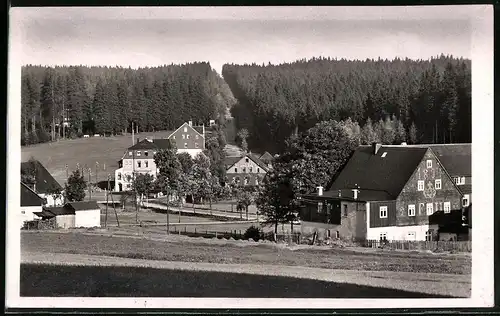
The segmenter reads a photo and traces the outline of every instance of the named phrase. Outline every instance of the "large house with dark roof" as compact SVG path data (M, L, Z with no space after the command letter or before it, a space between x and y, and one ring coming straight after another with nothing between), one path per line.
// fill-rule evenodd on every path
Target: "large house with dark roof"
M64 202L64 198L63 194L58 194L60 195L52 194L56 188L62 192L64 190L61 186L44 166L37 160L29 160L29 161L21 163L21 181L27 185L41 197L46 202L43 204L53 206L62 205Z
M252 153L248 153L241 156L235 157L227 157L225 160L227 181L232 184L243 185L259 185L270 168L270 162L266 163L260 159L260 156Z
M154 161L154 156L158 150L171 149L174 144L177 149L177 153L189 153L193 158L205 149L205 126L193 126L191 120L180 126L178 129L170 133L168 137L163 139L137 139L137 143L128 148L119 162L119 167L115 172L115 191L126 191L131 190L133 173L150 174L156 177L159 172Z
M300 215L304 232L315 231L326 237L353 239L424 240L455 239L467 234L462 225L463 199L464 195L453 176L449 173L441 159L447 156L447 151L425 145L415 146L389 146L374 144L370 146L360 146L353 154L341 171L334 176L324 192L322 187L318 188L318 194L302 195L303 207ZM443 159L450 166L451 160Z

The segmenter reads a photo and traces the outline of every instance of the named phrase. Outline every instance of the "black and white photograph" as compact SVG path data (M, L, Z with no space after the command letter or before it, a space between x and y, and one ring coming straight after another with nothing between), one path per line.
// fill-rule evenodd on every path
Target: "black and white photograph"
M117 308L345 308L486 307L493 305L493 6L465 5L461 6L306 7L22 7L10 8L8 109L6 289L6 307Z

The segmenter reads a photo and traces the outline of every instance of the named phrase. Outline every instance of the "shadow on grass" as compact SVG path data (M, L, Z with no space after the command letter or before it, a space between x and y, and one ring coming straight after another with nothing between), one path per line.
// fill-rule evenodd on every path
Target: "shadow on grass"
M267 276L217 272L186 271L137 267L66 266L35 264L21 264L21 270L20 295L24 296L107 297L239 297L262 298L444 298L449 296L432 295L398 290L321 281L277 276Z

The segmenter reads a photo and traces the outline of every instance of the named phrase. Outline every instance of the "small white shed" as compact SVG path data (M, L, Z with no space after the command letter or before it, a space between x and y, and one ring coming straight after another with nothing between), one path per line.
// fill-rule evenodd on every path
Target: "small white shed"
M75 218L74 227L78 228L81 227L101 227L101 212L100 208L96 202L97 201L82 201L80 202L71 202L66 204L65 207L66 208L73 210L75 214Z

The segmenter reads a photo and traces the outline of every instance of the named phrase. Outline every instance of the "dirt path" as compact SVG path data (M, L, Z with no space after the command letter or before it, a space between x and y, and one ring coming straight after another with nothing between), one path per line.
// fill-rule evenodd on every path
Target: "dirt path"
M394 272L378 271L337 270L290 266L245 264L222 264L195 262L178 262L135 259L127 259L114 257L59 253L48 253L22 252L21 263L32 263L66 265L97 266L146 267L163 269L201 271L213 271L231 273L239 273L272 276L282 276L361 285L431 294L446 295L457 297L470 297L471 275L459 275L428 273Z

